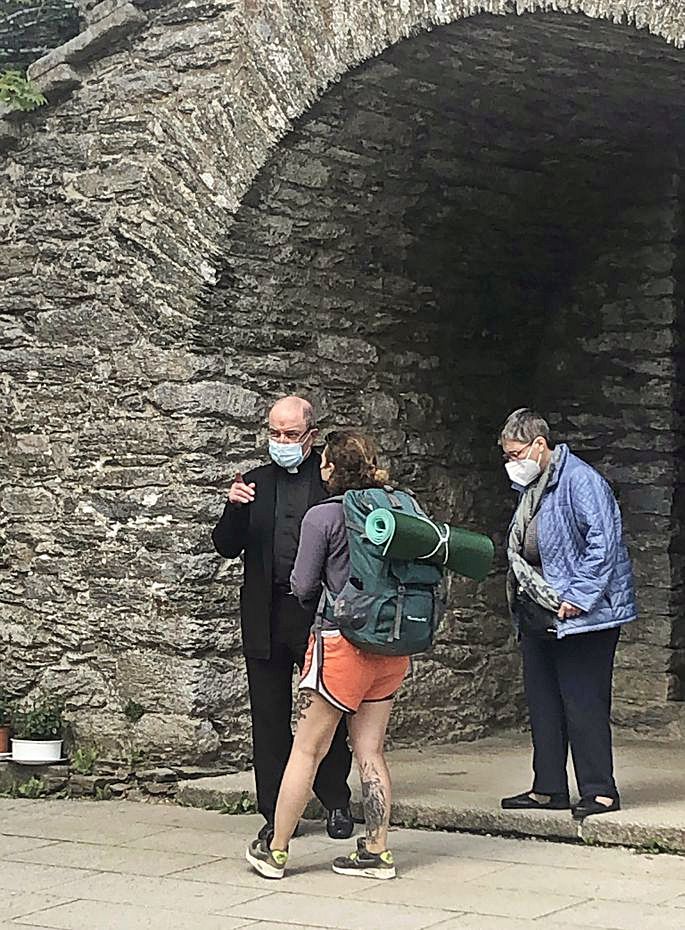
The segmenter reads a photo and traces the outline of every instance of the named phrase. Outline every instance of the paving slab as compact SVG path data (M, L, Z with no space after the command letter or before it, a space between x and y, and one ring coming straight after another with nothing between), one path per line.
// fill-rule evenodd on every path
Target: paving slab
M611 928L611 930L683 930L683 913L681 909L630 902L609 902L593 900L568 909L563 912L563 920L570 925L586 928Z
M527 789L531 783L531 747L527 733L513 733L474 742L431 747L397 749L387 754L393 779L393 823L404 826L556 839L592 844L617 845L685 853L685 745L680 742L664 742L627 738L619 734L616 739L616 772L624 810L591 818L579 823L572 819L569 812L505 811L500 808L500 798ZM213 809L227 808L245 796L254 799L253 773L246 772L179 783L178 800L182 804ZM353 800L356 813L361 814L359 788L354 783ZM317 816L316 807L310 808L310 815Z
M57 893L65 883L92 873L87 870L83 870L53 866L39 865L34 863L12 862L3 857L1 861L0 876L0 889L13 892L17 891L36 892L56 890Z
M136 839L126 845L129 850L151 851L169 853L194 854L200 856L225 858L244 857L245 850L244 833L229 833L225 828L220 831L195 830L181 827L158 832L152 835ZM324 840L320 833L308 833L293 840L299 854L314 852L320 849Z
M435 861L436 857L458 857L461 863L465 859L479 859L502 863L507 862L523 863L532 866L546 866L551 863L557 868L567 870L580 869L599 870L607 874L625 874L681 880L685 889L685 856L646 854L639 850L617 847L603 847L555 842L533 841L523 838L507 837L504 843L500 837L463 833L445 833L394 828L391 834L391 845L396 854L412 860L418 854L423 859L429 856Z
M67 883L62 887L63 899L54 903L64 903L71 900L85 900L93 902L137 904L145 901L145 906L153 909L162 908L191 912L198 914L210 914L270 893L271 888L262 881L251 887L243 887L230 883L232 876L224 863L223 880L213 884L166 877L158 878L128 874L102 873Z
M679 894L677 897L667 902L670 906L675 907L685 908L685 894ZM685 921L685 914L684 919Z
M449 911L434 907L408 907L395 903L378 903L370 904L359 900L354 890L349 890L343 906L340 901L312 894L300 895L277 891L270 895L233 907L224 913L229 918L241 917L255 920L272 918L276 913L280 923L297 927L304 923L334 930L369 930L371 914L374 926L388 927L394 930L422 930L450 917ZM346 885L355 879L349 879Z
M536 890L502 890L486 880L477 883L461 882L459 864L455 863L452 881L417 881L405 878L397 882L377 882L353 892L359 902L418 904L422 902L450 911L479 913L483 915L536 919L545 917L567 908L587 901L589 897L584 894L558 894L542 886Z
M24 922L21 926L26 930L50 930L52 929L47 927L34 924L25 924ZM0 922L0 930L15 930L20 925L18 924L14 922L8 923Z
M389 840L398 864L398 878L390 883L336 875L329 869L332 858L353 844L328 839L323 823L307 822L303 836L293 840L286 878L276 883L254 873L243 860L245 847L262 822L257 815L224 816L212 811L176 808L168 804L56 802L39 799L18 811L31 831L56 823L76 829L93 820L101 831L100 842L60 841L18 851L14 843L34 836L0 835L11 843L0 856L0 888L6 905L0 918L0 929L49 930L151 930L260 928L264 930L350 930L380 926L392 930L553 930L683 930L685 926L685 857L625 849L456 832L439 832L392 827ZM58 853L63 865L23 860ZM135 828L143 822L153 833L140 837ZM0 816L15 814L0 798ZM167 875L144 873L165 871L170 863L174 871ZM105 835L112 830L116 843Z
M250 930L283 930L284 926L282 923L267 921L258 921L254 922L250 922L249 925ZM312 925L304 926L306 925L298 925L298 930L321 930L320 925L319 927ZM439 925L440 929L443 925L442 923Z
M2 919L8 920L12 918L25 917L72 900L73 896L63 893L63 886L59 886L53 893L44 893L28 891L3 893Z
M152 824L144 822L126 822L124 827L117 817L104 816L100 810L95 816L77 816L61 813L55 815L48 813L37 819L33 813L21 812L4 818L0 829L4 835L42 839L46 841L63 841L113 845L159 832L159 828Z
M539 920L533 919L509 918L505 917L474 914L466 914L449 919L435 927L434 930L578 930L578 926L568 924L559 919L559 915ZM608 923L602 930L615 930Z
M127 873L135 875L160 876L181 870L201 866L215 860L214 856L207 854L201 855L155 851L154 855L147 850L129 847L77 843L72 841L59 843L6 856L5 861L23 862L51 866L64 866L79 869L91 869L99 871Z
M245 865L244 854L237 860L233 859L215 860L207 864L170 873L169 877L190 882L195 882L224 884L228 882L242 886L264 889L265 885L273 890L274 883L264 879ZM289 867L289 876L292 880L291 885L300 877L304 879L301 887L308 892L311 891L315 877L314 873L322 873L328 877L330 865L335 854L325 848L315 853L298 854L294 846L291 850L291 859ZM243 837L244 849L248 844L250 837Z
M40 912L40 926L57 930L82 930L86 927L94 927L98 930L186 930L197 925L197 913L119 903L113 904L98 902L95 913L91 901L75 901ZM246 924L245 920L238 917L202 915L201 930L233 930ZM34 917L14 921L15 928L33 924Z
M0 834L0 856L9 855L29 850L41 848L50 845L55 841L39 838L27 837L12 835Z
M506 891L539 893L543 889L553 890L555 894L577 895L579 886L583 888L583 897L603 900L630 901L652 904L670 904L684 889L682 878L661 879L653 877L639 877L633 869L621 874L605 874L593 869L574 869L564 870L555 864L543 865L513 864L488 874L487 881L490 888ZM475 879L479 884L483 884L483 875ZM470 882L469 887L473 884L473 880L461 879Z

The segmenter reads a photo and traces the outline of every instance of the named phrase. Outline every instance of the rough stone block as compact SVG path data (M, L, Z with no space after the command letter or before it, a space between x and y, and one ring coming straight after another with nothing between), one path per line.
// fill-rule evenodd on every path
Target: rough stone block
M37 84L49 102L68 93L81 86L82 82L81 78L74 69L65 64L61 64L41 74Z
M106 18L116 11L121 6L127 5L128 0L101 0L103 2L97 3L88 10L85 16L85 20L88 25L92 25ZM132 1L130 5L137 6L142 5Z
M86 30L32 64L28 70L28 77L37 81L40 77L56 67L66 64L74 65L83 64L111 47L122 38L141 28L147 21L147 16L128 2L114 7L108 15L89 26Z
M0 508L10 515L50 515L56 510L56 502L53 494L43 488L6 488L0 497Z
M213 416L252 421L256 418L262 416L265 411L264 399L256 392L234 385L213 381L187 384L164 383L152 389L149 394L152 402L166 412L197 416Z
M220 745L218 735L209 721L174 715L160 715L146 714L135 726L134 745L148 759L163 762L170 759L180 762L207 762L217 757Z
M172 769L161 767L151 769L136 770L135 774L138 779L145 782L167 783L176 781L178 777L176 772Z
M682 852L685 848L685 828L679 823L671 823L664 817L660 823L643 824L632 822L630 817L624 814L614 816L608 820L607 816L586 818L582 826L582 835L584 842L602 845L613 845L639 847L660 851L677 851Z
M635 668L628 668L616 667L614 674L614 688L615 692L625 698L629 697L634 702L653 703L664 702L668 699L669 683L669 677L665 670L661 673L651 670L639 670Z

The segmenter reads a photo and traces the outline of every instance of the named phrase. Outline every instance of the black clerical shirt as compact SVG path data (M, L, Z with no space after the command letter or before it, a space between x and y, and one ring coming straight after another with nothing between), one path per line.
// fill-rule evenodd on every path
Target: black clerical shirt
M273 584L276 589L290 590L290 576L298 548L301 522L308 507L312 469L319 463L314 456L310 455L299 467L297 473L291 473L281 467L276 468L276 495L273 549Z

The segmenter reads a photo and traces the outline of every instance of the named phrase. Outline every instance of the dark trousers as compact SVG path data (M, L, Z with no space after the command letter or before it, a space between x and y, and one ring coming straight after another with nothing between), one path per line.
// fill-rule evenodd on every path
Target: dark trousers
M246 658L252 724L253 754L258 810L269 821L273 821L278 793L293 741L291 724L293 672L295 665L302 669L307 645L311 618L292 595L274 597L272 616L271 657L267 659ZM347 724L343 716L336 731L330 749L320 764L314 784L314 792L326 809L348 807L350 792L347 782L351 766L351 753L347 744Z
M610 723L612 677L614 659L620 628L570 635L561 640L549 641L523 635L521 639L526 697L529 708L533 745L534 792L545 794L568 793L566 766L569 744L580 796L618 796L613 774L612 741Z

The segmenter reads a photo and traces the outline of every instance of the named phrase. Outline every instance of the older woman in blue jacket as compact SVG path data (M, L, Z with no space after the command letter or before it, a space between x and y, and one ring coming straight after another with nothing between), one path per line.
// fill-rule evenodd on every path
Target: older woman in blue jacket
M524 681L532 731L534 780L532 790L501 800L505 809L570 809L566 764L570 745L580 799L572 808L575 819L620 809L619 794L614 780L610 719L613 664L621 626L637 618L631 563L623 540L620 510L610 487L601 475L562 444L551 446L548 422L532 410L524 407L510 414L499 436L509 476L520 498L508 534L507 598L523 655Z

